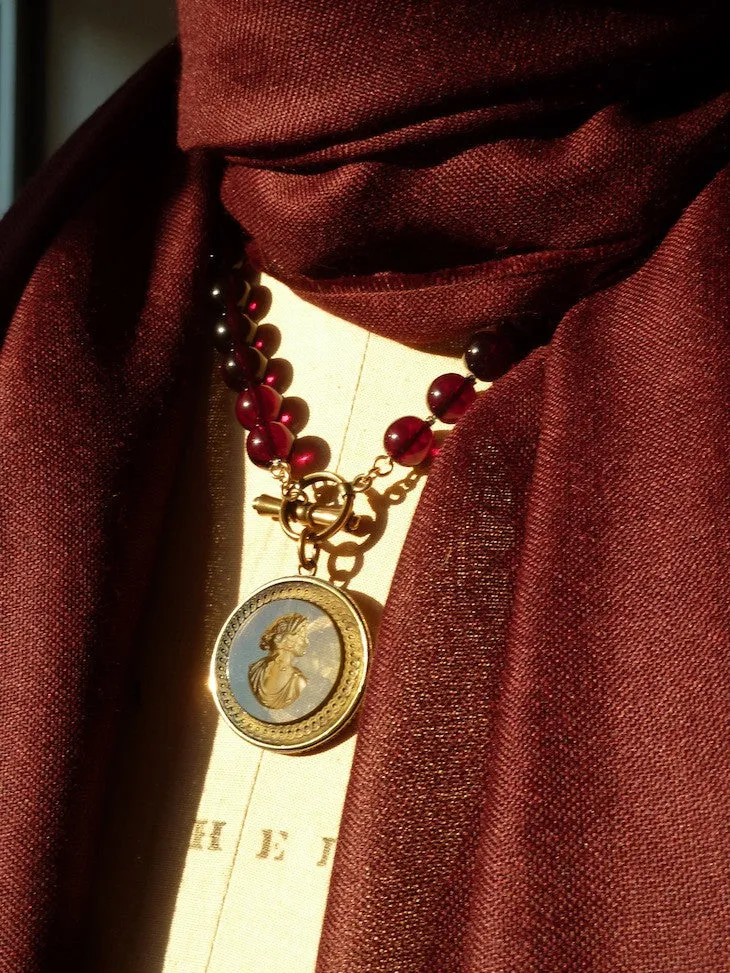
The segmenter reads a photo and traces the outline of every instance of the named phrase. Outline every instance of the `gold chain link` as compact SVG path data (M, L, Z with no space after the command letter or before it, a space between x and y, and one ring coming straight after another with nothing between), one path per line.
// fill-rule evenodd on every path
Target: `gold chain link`
M270 470L275 479L280 480L283 495L292 483L291 468L290 464L280 459L276 459L271 463Z
M374 481L378 478L387 476L391 474L395 465L394 460L386 454L381 454L376 457L371 467L367 472L355 476L350 483L352 490L357 493L366 491L372 487ZM272 462L270 469L273 476L280 482L282 497L288 500L294 501L301 498L302 494L299 482L293 479L290 464L283 460L277 459Z
M299 565L298 574L305 576L313 576L316 572L320 549L319 545L316 538L312 533L308 527L299 535L298 545Z
M354 492L363 492L370 489L375 479L381 477L388 476L394 470L394 462L392 458L384 454L382 454L375 458L373 465L367 473L358 475L352 480L351 485Z

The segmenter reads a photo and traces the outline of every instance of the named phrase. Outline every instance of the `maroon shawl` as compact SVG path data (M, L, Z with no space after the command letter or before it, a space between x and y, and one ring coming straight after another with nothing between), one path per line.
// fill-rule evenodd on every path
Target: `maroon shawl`
M320 973L506 973L510 971L730 971L729 781L730 511L728 324L730 317L730 99L722 5L698 2L638 4L375 0L289 0L247 5L235 0L180 0L182 69L175 145L176 52L164 52L85 127L34 182L0 228L0 709L1 719L0 968L43 971L83 953L90 873L128 660L205 342L196 311L218 162L226 160L220 191L226 206L251 236L251 259L307 299L356 323L409 344L458 350L475 327L511 317L533 348L458 424L430 473L386 605L345 809L319 961Z

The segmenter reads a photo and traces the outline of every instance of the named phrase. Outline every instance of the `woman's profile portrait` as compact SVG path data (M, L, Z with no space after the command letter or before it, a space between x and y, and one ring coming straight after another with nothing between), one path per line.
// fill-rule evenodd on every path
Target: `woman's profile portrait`
M283 709L297 700L307 683L306 677L293 663L294 658L304 656L309 644L307 619L302 614L292 613L280 617L270 624L263 633L259 642L261 650L267 653L266 657L249 666L249 684L254 695L261 704L270 709Z

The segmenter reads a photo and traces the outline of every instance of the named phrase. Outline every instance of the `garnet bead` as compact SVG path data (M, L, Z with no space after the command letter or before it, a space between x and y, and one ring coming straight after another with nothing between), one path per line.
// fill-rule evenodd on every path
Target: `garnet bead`
M251 286L242 274L234 271L217 279L212 286L209 293L209 299L211 303L217 310L224 311L229 305L247 302L251 291Z
M228 305L233 304L243 304L248 301L251 290L251 286L241 272L234 270L225 278L225 297Z
M413 416L407 416L398 419L391 424L386 431L384 438L384 446L387 453L394 461L404 466L417 466L427 457L433 444L433 434L429 424L423 420Z
M329 464L331 457L329 445L321 437L305 436L296 439L288 459L293 475L298 479L307 474L320 470L325 470Z
M515 357L515 349L513 343L504 331L495 328L476 333L471 337L464 357L468 369L477 378L483 381L492 381L505 374L514 363Z
M277 459L287 460L294 441L294 436L289 429L277 421L270 421L256 426L248 435L246 445L248 456L256 465L265 466Z
M233 338L225 318L221 318L214 324L214 344L217 350L222 354L227 354L233 350Z
M227 356L221 364L221 373L227 385L234 391L241 392L253 382L257 381L263 376L266 366L266 360L257 349L250 347L244 347Z
M245 237L239 224L226 214L222 214L217 227L215 240L209 256L209 264L212 270L222 270L243 259L244 251Z
M233 354L229 354L220 365L220 372L227 386L233 390L239 392L246 388L249 382L246 376L241 369Z
M430 385L427 395L427 403L430 410L436 417L449 424L456 422L465 412L476 398L473 379L454 373L446 373L436 378Z
M209 294L209 303L217 310L224 313L226 304L226 295L225 280L219 280L214 283L210 289Z
M252 385L241 392L236 400L235 410L236 416L241 425L250 430L257 425L277 419L281 407L282 397L276 390L266 385Z
M260 321L268 311L270 304L270 295L265 287L257 285L250 289L245 300L242 304L245 313L255 320Z
M227 311L226 318L234 343L238 348L252 343L257 330L255 322L241 312L239 306L235 305Z
M242 372L249 381L259 381L263 376L266 369L267 359L258 349L248 346L247 347L239 348L234 352L234 358L238 364Z
M257 330L254 322L249 318L241 313L237 306L233 305L228 311L214 323L214 345L221 354L225 354L239 348L243 348L251 342Z

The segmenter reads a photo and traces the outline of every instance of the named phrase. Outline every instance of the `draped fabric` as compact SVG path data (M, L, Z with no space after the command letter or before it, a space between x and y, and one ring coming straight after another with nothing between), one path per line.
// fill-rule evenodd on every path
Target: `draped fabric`
M217 163L224 162L220 196L249 236L251 261L324 309L410 345L459 350L474 328L509 318L532 349L469 410L433 463L385 608L363 713L319 956L319 972L502 973L514 970L730 971L728 860L730 621L725 577L730 545L728 434L730 100L720 4L511 3L295 0L246 5L232 0L180 0L179 150L173 136L175 55L168 51L100 113L28 191L0 230L0 308L7 331L0 356L0 511L3 762L0 959L10 970L50 969L58 957L81 953L94 832L137 617L174 468L202 340L195 309Z
M0 365L0 747L2 850L0 854L0 970L17 971L75 968L83 955L85 916L109 760L128 689L126 676L135 630L189 409L195 369L205 345L196 317L195 280L199 273L209 201L205 159L184 156L175 146L176 51L166 51L89 123L38 177L0 227L0 267L3 312L17 304L14 314L5 314Z

